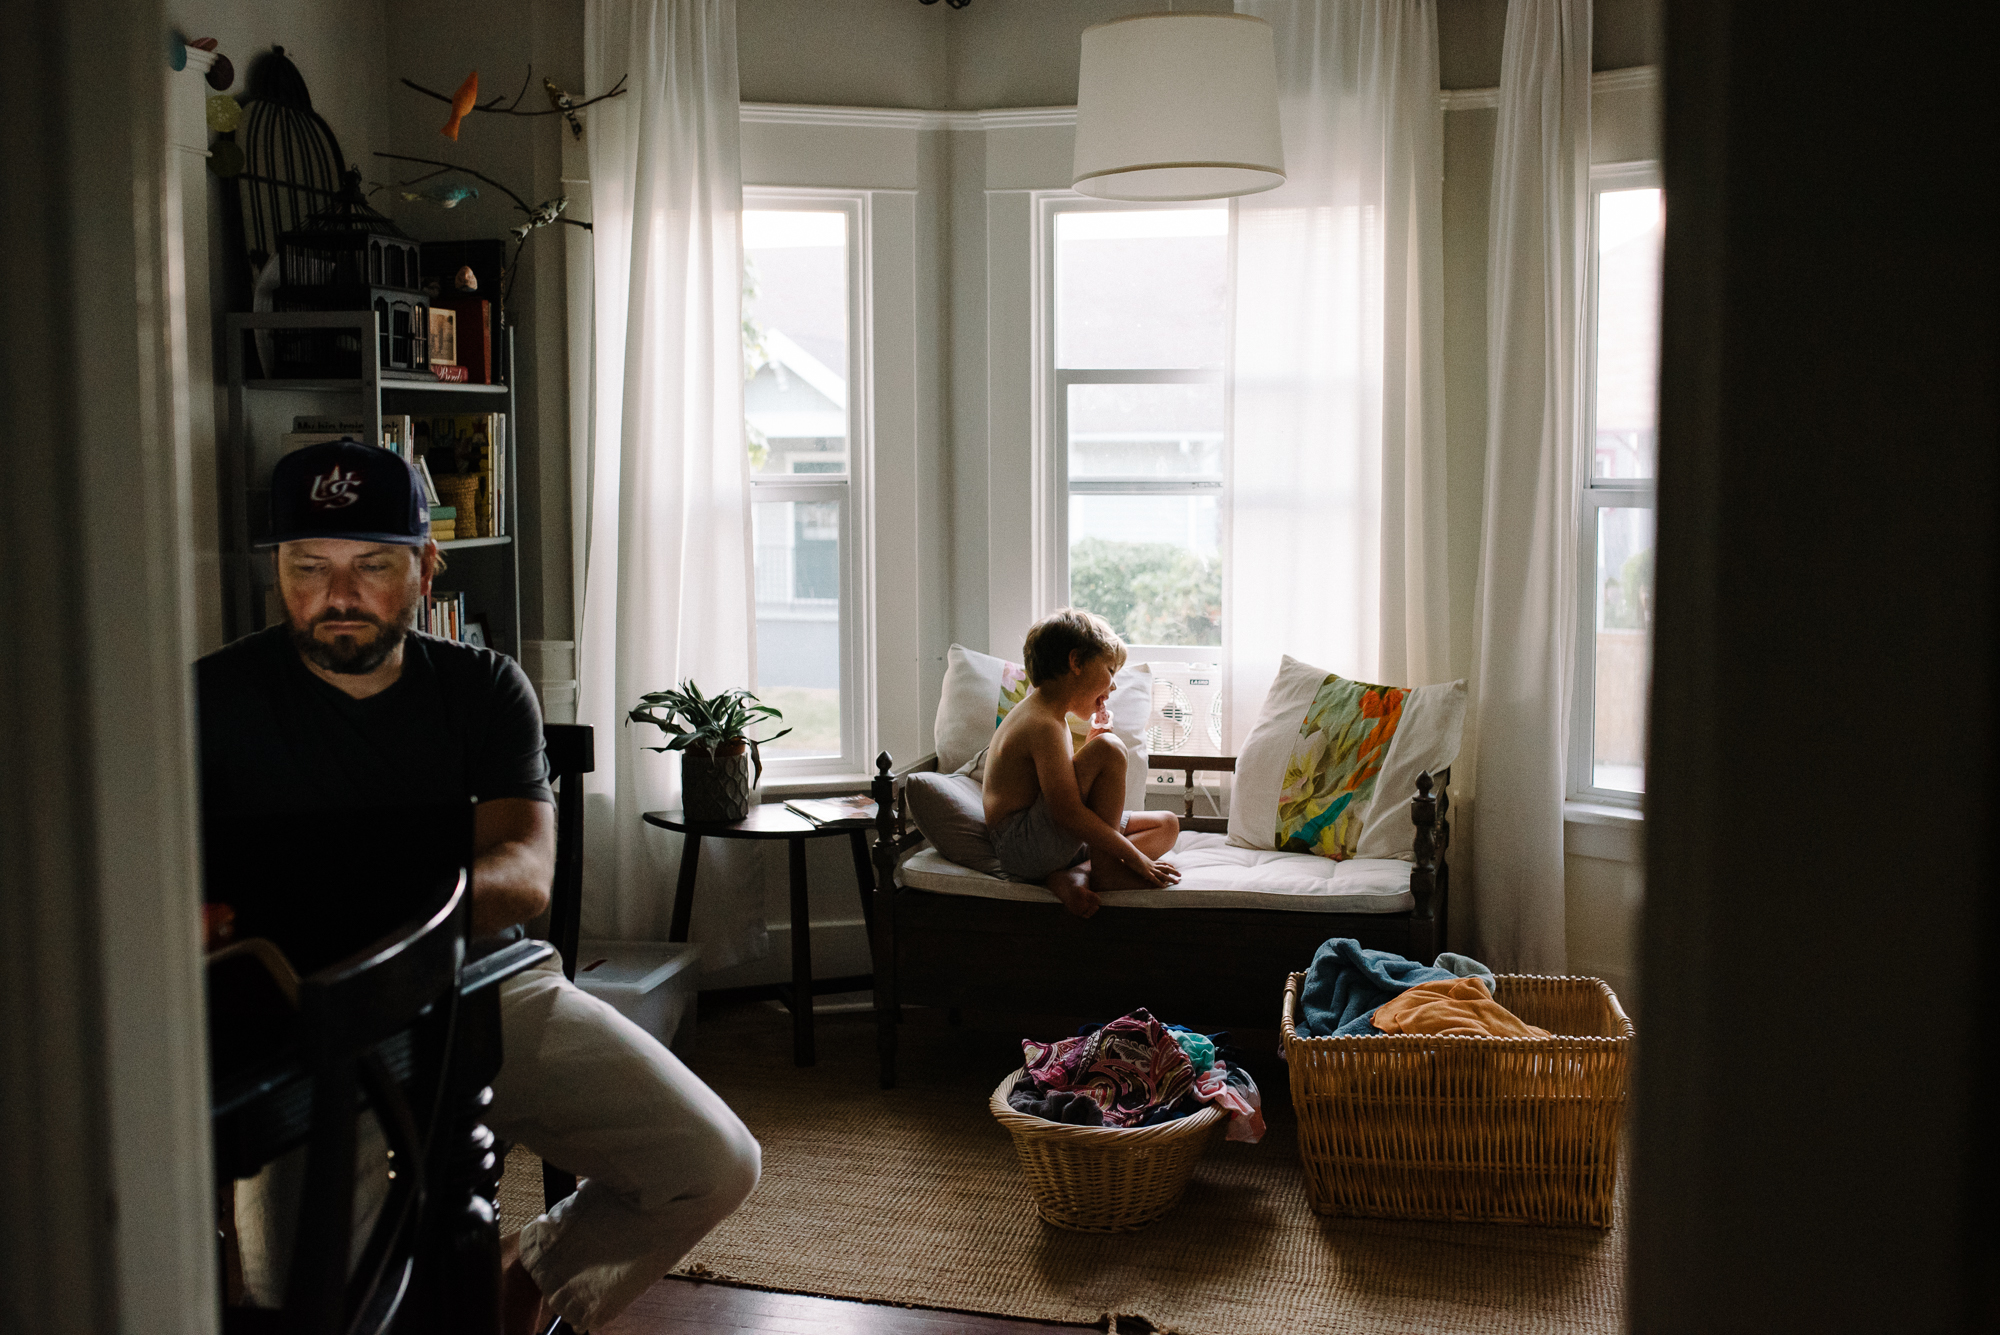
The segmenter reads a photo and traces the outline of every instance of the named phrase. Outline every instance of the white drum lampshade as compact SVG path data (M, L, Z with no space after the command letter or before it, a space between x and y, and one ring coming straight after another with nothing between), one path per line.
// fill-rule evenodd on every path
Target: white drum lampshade
M1279 121L1273 32L1263 19L1225 13L1179 12L1139 15L1089 27L1082 38L1073 181L1076 191L1099 198L1140 201L1187 201L1230 197L1272 189L1285 181Z

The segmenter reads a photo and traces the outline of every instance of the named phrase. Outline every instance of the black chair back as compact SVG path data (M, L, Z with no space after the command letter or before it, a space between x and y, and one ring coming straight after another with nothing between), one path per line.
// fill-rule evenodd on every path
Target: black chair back
M582 885L584 798L583 775L594 771L594 730L588 725L546 724L545 751L557 797L556 858L547 939L559 951L565 976L573 982L576 974ZM544 1207L552 1208L576 1189L576 1178L555 1165L543 1163Z
M556 858L547 938L562 958L565 975L573 981L576 973L582 884L584 791L582 776L594 770L594 732L589 725L546 724L545 729L545 752L556 793Z
M298 992L298 1051L311 1080L310 1128L298 1227L280 1325L287 1335L373 1335L388 1328L405 1293L417 1249L431 1154L442 1115L470 910L469 879L461 868L437 908L358 952L300 980ZM353 1222L357 1120L364 1092L394 1157L393 1180L358 1264L349 1275ZM409 1073L400 1080L384 1060L383 1045L409 1034Z

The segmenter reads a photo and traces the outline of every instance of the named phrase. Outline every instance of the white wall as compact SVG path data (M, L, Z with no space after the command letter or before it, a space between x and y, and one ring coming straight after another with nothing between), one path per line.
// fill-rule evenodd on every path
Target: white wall
M888 108L936 108L946 104L948 36L962 15L943 4L921 5L911 0L842 0L837 5L820 0L737 0L738 63L741 95L744 101Z
M189 92L166 71L158 0L74 0L9 10L10 38L31 53L0 87L0 149L9 165L9 209L0 210L0 246L9 315L0 335L0 581L8 591L8 629L0 639L0 1078L0 1328L46 1335L202 1335L215 1329L214 1192L209 1163L190 680L193 622L190 481L179 238L181 169L170 124Z
M1129 14L1159 9L1157 0L980 0L959 11L944 4L920 5L909 0L738 0L739 74L744 101L815 105L926 109L985 109L1074 104L1080 36L1085 27ZM1179 0L1179 9L1230 10L1230 0Z

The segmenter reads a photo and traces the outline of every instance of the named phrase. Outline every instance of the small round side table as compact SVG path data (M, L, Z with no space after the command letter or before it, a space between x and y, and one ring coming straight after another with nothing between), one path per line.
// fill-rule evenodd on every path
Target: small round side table
M785 840L789 846L792 965L792 984L779 986L779 993L793 1017L795 1066L815 1065L812 998L818 992L850 991L872 986L872 977L828 979L816 986L812 977L805 844L808 839L846 835L850 840L863 913L873 957L872 904L875 881L866 838L869 827L855 824L817 825L776 802L753 807L743 820L734 822L690 821L680 809L643 813L645 823L684 834L669 941L682 943L688 936L700 850L702 839Z

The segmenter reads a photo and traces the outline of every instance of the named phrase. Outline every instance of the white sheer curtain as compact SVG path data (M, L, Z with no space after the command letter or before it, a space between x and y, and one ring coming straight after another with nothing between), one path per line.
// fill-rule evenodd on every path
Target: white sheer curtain
M1473 683L1469 716L1476 772L1478 819L1473 851L1475 952L1497 968L1561 974L1566 967L1563 828L1570 658L1575 617L1575 474L1580 406L1578 342L1582 311L1584 214L1589 190L1591 0L1510 0L1506 23L1490 205L1488 291L1488 434Z
M1423 685L1446 678L1449 660L1441 309L1441 123L1434 0L1239 0L1237 10L1269 21L1275 30L1287 183L1236 203L1231 508L1225 577L1232 746L1247 736L1283 653L1362 680Z
M638 695L690 678L710 692L752 681L751 586L747 468L742 421L739 113L734 0L588 0L585 13L586 89L595 96L626 76L629 93L590 108L588 132L594 231L594 411L587 464L577 717L596 729L596 771L587 784L584 934L660 940L667 935L679 839L641 824L641 812L679 806L678 759L640 749L661 740L656 730L623 723ZM729 856L746 845L704 847L694 923L709 969L764 954L761 884L753 859Z

